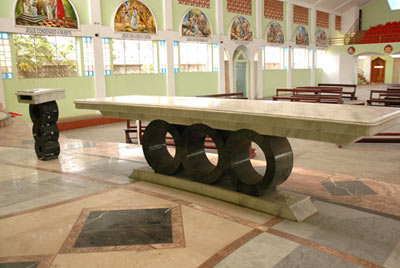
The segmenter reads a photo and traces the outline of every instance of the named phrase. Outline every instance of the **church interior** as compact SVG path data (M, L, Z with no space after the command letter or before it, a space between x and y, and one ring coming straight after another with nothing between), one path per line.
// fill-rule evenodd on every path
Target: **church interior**
M285 268L400 267L400 0L7 0L1 0L0 8L0 268L127 267L258 267Z

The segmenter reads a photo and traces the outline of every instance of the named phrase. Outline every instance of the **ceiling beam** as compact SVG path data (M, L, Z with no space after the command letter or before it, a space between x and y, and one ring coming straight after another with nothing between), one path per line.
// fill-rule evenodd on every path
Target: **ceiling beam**
M348 0L346 1L334 9L332 10L335 12L341 8L349 3L353 2L353 0Z
M313 4L312 3L312 7L314 7L321 3L322 2L326 1L324 0L319 0Z

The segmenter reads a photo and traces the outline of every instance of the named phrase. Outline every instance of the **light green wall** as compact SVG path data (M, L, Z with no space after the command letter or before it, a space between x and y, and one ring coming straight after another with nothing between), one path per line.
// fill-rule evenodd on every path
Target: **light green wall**
M256 5L255 1L252 1L252 14L251 16L228 12L227 7L227 0L222 0L224 1L223 6L224 4L224 32L229 38L230 36L230 28L232 24L234 18L238 16L242 16L246 18L247 18L250 23L251 29L253 33L253 37L254 37L257 29L256 28Z
M393 58L389 56L378 56L381 58L385 60L386 61L385 72L385 84L392 83L393 77L393 72L394 58ZM371 57L371 62L375 59L379 57L377 56L373 57Z
M391 11L388 4L386 0L376 0L362 9L362 30L368 30L371 26L375 26L381 24L385 24L388 22L396 21L400 21L400 10Z
M356 50L355 56L356 55L367 53L375 53L378 55L385 55L384 48L387 44L388 43L377 43L375 44L367 44L357 45L335 46L331 46L327 49L329 54L338 55L348 55L347 53L347 49L351 46L353 46ZM395 53L399 53L400 51L400 42L391 43L392 47L393 45L393 50L392 54Z
M3 80L6 102L8 111L23 114L25 120L29 120L29 113L28 109L29 105L17 103L17 98L15 93L20 90L24 90L36 88L66 88L66 98L57 101L60 112L60 118L92 114L96 111L76 109L73 103L74 99L91 98L95 97L94 88L94 84L93 77L70 77L68 78L51 78L29 79L18 79L16 78Z
M181 24L184 16L189 9L198 9L205 13L211 25L212 29L212 34L215 35L216 33L216 6L214 1L210 1L210 8L202 8L198 7L179 4L177 0L173 0L173 30L178 32L181 33Z
M293 88L301 86L311 86L311 70L309 69L292 69L292 88Z
M322 82L323 70L321 69L315 69L315 82L316 84L314 85L318 85L318 83L322 83L323 81Z
M15 4L15 0L1 0L0 6L1 4L0 13L0 17L3 18L13 18L15 10L14 11Z
M135 75L117 75L107 76L106 79L107 96L112 96L135 95L166 95L166 74L137 74Z
M113 26L114 16L117 9L120 5L122 2L122 0L101 0L101 9L102 21L102 25L107 26ZM162 1L161 0L141 0L141 2L147 6L151 11L155 17L157 28L157 30L164 30L163 6Z
M200 72L196 73L192 72L187 72L185 73L176 73L175 78L176 92L176 96L192 96L212 94L218 94L218 72Z
M287 70L264 70L263 73L263 97L268 97L276 95L276 89L279 88L286 88L287 86Z
M280 22L279 23L282 27L283 32L285 36L285 41L287 41L288 40L286 35L287 31L287 27L286 18L287 17L286 10L287 6L286 2L284 2L283 7L283 21L278 21L276 20L276 22ZM268 26L270 22L275 21L275 20L265 19L263 15L262 37L265 39L266 39L266 34L267 26ZM262 4L263 10L264 8L264 2L263 0Z

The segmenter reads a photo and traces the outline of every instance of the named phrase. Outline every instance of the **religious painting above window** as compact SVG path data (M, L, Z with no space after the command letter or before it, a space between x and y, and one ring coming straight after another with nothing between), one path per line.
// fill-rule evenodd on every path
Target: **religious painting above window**
M349 55L354 55L356 51L356 49L355 48L351 46L351 47L348 48L347 51Z
M234 19L233 24L232 22L230 37L231 35L231 40L246 41L252 41L253 39L253 35L249 21L244 17L240 16Z
M385 53L389 53L388 54L392 52L393 50L393 46L391 45L386 45L384 48Z
M190 9L185 15L182 24L182 36L193 37L209 37L211 34L211 27L207 17L201 10L195 9Z
M16 25L29 26L49 27L58 28L78 29L78 17L71 3L67 0L18 0L17 2L15 11Z
M299 45L309 45L309 35L307 30L304 26L300 26L296 29L295 36L296 44Z
M282 27L278 22L271 22L267 27L267 42L272 43L284 43L284 35Z
M316 32L316 46L320 47L324 47L328 46L327 34L326 33L323 29L318 29Z
M139 1L135 0L129 0L123 2L119 7L116 13L114 20L114 28L115 32L128 32L137 33L156 34L156 24L155 19L152 13L148 7Z

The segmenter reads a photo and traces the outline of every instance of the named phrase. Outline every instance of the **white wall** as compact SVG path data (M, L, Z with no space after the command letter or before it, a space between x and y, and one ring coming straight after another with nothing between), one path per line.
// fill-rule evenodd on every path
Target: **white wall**
M343 13L342 18L342 31L343 33L347 33L354 23L359 17L359 12L360 8L356 6L352 8Z
M357 66L356 64L356 60L354 56L346 55L327 55L327 66L323 69L322 80L325 83L338 83L353 84L355 83Z

